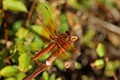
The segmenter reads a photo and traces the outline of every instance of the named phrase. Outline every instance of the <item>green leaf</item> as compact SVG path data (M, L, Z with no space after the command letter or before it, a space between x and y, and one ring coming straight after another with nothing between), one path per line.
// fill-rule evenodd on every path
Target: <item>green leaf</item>
M11 60L13 63L17 63L18 61L19 54L16 52L15 53L13 52L11 56Z
M9 30L9 36L11 36L15 35L15 32L21 27L22 23L23 22L19 20L19 21L14 22L13 26L11 27L13 28Z
M91 48L92 47L94 47L94 42L93 44L92 40L95 34L95 31L93 29L89 29L83 38L83 43L87 46Z
M104 60L103 59L99 59L95 61L95 66L98 68L103 68L104 64Z
M49 80L55 80L56 75L54 73L50 76Z
M99 43L96 49L97 53L99 57L104 57L106 51L104 45L100 43Z
M81 78L81 80L92 80L86 75L82 75Z
M50 56L51 52L46 52L48 53L44 55L39 58L40 61L44 61Z
M19 69L15 66L8 66L4 67L4 68L0 70L0 75L2 76L9 77L15 75L15 74L18 70Z
M25 73L21 72L19 74L18 72L17 79L18 80L24 80L22 79L26 76Z
M23 54L19 57L19 66L20 70L24 72L28 70L29 68L31 59L29 54L25 53Z
M62 60L58 59L57 58L54 62L54 63L60 70L64 70L64 64Z
M76 69L81 69L82 67L82 65L81 64L77 62L75 66Z
M20 55L26 52L27 49L25 48L27 47L22 44L21 44L17 46L17 51L18 49L19 55Z
M114 76L114 71L118 70L120 66L120 60L115 60L117 61L108 61L105 67L105 74L107 77L111 77Z
M36 42L32 42L30 46L31 50L31 51L35 51L40 49L40 47Z
M5 80L17 80L13 77L8 77L10 78L6 78Z
M12 29L13 27L13 31L17 31L21 26L22 25L22 21L18 20L20 21L17 21L14 23Z
M42 75L43 79L45 80L49 80L49 75L45 70Z
M35 35L34 39L30 46L31 50L34 51L38 50L44 46L44 44L41 38Z
M108 61L105 67L105 75L108 77L110 77L114 75L113 70L114 72L114 62L112 61Z
M116 60L114 63L114 70L117 70L120 66L120 60Z
M24 3L20 0L3 0L3 6L5 10L17 11L20 12L27 12L27 9Z
M81 1L75 0L71 0L69 1L72 7L76 9L86 10L89 6L88 3L90 3L90 0L79 0Z
M28 38L29 34L29 31L26 29L22 27L20 28L19 29L16 33L16 36L20 39L24 39Z
M116 4L115 0L105 0L105 5L109 7L110 8L116 7Z
M55 79L57 80L63 80L59 77L57 78Z

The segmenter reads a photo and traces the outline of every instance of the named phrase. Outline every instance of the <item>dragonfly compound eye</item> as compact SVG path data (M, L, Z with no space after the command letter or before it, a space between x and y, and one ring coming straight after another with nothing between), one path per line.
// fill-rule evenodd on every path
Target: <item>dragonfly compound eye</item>
M79 38L76 36L72 36L71 39L72 42L74 42Z

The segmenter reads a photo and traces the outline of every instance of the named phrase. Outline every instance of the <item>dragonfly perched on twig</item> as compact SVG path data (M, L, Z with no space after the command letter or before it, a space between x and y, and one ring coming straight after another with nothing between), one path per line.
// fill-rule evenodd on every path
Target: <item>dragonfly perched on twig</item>
M71 36L71 35L68 31L64 32L66 33L60 34L59 33L54 22L51 17L48 7L46 7L42 2L41 7L42 7L46 10L49 16L49 19L46 25L45 21L44 23L43 21L40 17L36 17L39 19L47 33L49 34L49 37L54 41L52 42L45 48L39 52L38 53L33 59L34 60L36 60L45 54L49 51L53 49L53 48L57 46L58 49L51 54L47 59L47 60L40 65L37 69L38 70L35 70L32 74L25 78L23 79L26 80L30 80L34 78L49 66L53 63L53 62L59 55L63 54L68 57L64 52L67 51L65 50L69 48L69 47L74 49L75 48L70 45L77 40L77 37L75 36Z

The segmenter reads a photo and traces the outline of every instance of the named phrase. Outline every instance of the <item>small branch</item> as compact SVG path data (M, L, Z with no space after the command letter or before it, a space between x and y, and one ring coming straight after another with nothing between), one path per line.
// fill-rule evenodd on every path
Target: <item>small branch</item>
M9 48L7 47L8 35L8 31L7 24L5 18L5 12L3 6L3 0L0 0L1 7L2 13L2 21L3 19L2 24L4 28L4 37L6 41L6 48Z
M115 33L120 35L120 27L112 24L106 21L100 19L93 16L91 16L90 15L89 20L92 24L99 25L104 28Z
M39 0L34 0L31 7L29 13L28 11L28 16L26 21L26 25L28 25L29 22L33 13L33 12L38 1Z

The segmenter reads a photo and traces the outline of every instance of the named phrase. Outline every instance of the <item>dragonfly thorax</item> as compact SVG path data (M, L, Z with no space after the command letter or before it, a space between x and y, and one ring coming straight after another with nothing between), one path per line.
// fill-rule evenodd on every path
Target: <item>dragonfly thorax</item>
M61 34L56 38L54 38L54 41L58 44L63 44L63 41L68 41L70 39L70 35L69 37L68 33L64 33L66 34Z

